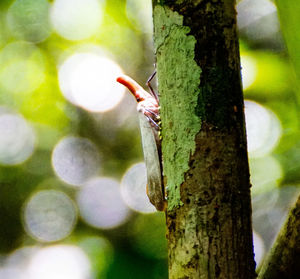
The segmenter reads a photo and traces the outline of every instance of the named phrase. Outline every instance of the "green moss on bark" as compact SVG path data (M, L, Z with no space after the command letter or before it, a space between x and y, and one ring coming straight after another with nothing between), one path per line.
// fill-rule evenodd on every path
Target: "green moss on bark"
M154 7L155 43L155 48L157 60L157 70L159 83L158 87L160 94L160 102L161 108L160 112L162 123L162 140L163 168L168 199L168 209L171 209L181 204L180 193L180 186L184 181L184 173L189 170L189 160L191 155L195 150L195 137L201 127L201 122L199 110L197 103L200 92L199 88L201 69L195 61L195 48L196 40L193 36L188 35L190 31L189 27L183 25L183 17L169 8L158 5ZM172 102L172 106L168 105Z

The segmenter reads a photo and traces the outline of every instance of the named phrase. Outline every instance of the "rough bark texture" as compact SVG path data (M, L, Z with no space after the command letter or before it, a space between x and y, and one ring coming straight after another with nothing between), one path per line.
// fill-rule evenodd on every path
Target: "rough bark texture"
M236 30L235 0L153 0L154 32L155 49L157 60L158 85L160 96L162 131L162 145L164 178L168 199L167 217L169 260L169 278L240 278L255 278L255 264L253 255L249 174L243 108L243 100L240 75L240 66L238 40Z
M258 279L288 279L299 278L300 270L300 197L299 195L297 202L291 210L287 219L277 238L275 243L270 251L268 256L264 262L262 267L260 271Z

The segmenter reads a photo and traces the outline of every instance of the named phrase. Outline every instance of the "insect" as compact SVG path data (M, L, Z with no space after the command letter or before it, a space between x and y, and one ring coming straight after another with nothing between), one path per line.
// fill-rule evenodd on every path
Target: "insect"
M146 81L151 93L149 93L143 89L140 85L131 78L129 76L123 75L117 78L117 82L121 83L130 91L137 101L137 110L139 113L139 118L145 164L146 164L147 174L147 188L146 192L151 203L155 206L157 210L162 211L166 210L166 202L162 174L162 166L161 143L159 133L160 128L159 123L160 119L159 114L159 100L157 95L152 88L150 83L155 74L155 73Z

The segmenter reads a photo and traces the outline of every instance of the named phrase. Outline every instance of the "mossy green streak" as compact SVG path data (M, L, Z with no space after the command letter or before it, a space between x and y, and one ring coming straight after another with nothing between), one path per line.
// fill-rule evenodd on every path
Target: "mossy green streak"
M157 70L159 83L158 87L160 94L160 104L161 108L160 112L162 123L162 140L163 170L166 181L166 185L168 200L168 209L171 209L182 204L180 197L180 186L184 181L184 174L189 168L189 160L195 149L195 137L201 127L201 119L196 114L197 100L200 93L199 89L201 69L194 60L194 54L196 41L194 37L188 34L190 31L189 27L183 25L183 17L177 13L166 7L156 5L154 9L154 17L155 33L154 38L157 61Z

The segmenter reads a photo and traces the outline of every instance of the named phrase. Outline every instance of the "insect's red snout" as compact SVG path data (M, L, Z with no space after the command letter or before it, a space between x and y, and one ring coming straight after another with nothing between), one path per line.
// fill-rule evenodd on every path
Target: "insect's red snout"
M132 94L135 98L137 102L139 102L144 101L147 97L148 93L136 82L128 76L124 75L122 75L116 79L116 81L122 84L126 87L128 88L128 89Z

